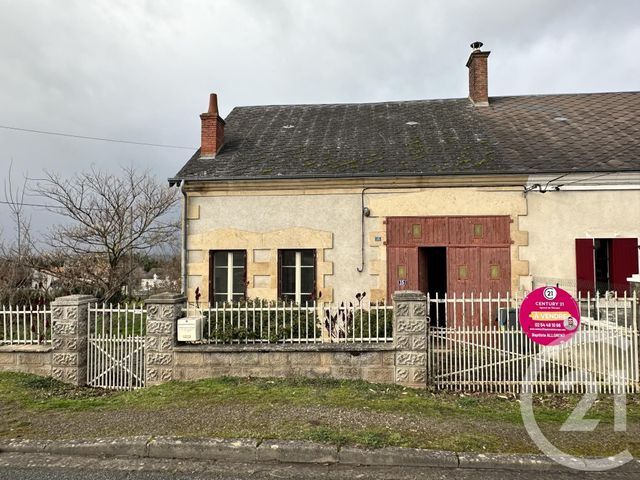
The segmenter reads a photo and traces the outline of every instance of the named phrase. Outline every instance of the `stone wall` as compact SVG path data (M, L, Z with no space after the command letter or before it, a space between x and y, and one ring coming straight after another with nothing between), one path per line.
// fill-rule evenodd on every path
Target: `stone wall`
M0 347L0 370L28 373L52 377L58 380L78 386L85 385L87 372L87 334L88 304L97 300L93 297L84 295L72 295L56 298L51 305L52 340L51 345L11 345Z
M0 347L0 371L6 371L28 373L44 376L51 376L52 372L52 357L53 347L46 345L9 345Z
M393 294L394 310L394 322L393 335L396 348L395 361L395 383L418 388L425 388L427 380L427 344L426 340L428 323L426 309L426 297L422 292L410 291L401 291Z
M186 299L181 295L173 293L161 293L150 297L146 302L147 310L147 335L145 341L145 354L146 386L152 386L173 380L173 373L174 359L173 350L176 344L176 324L178 319L182 317L182 307Z
M290 376L323 377L338 379L364 380L374 383L398 384L418 388L425 388L427 384L427 344L426 340L428 320L426 309L426 297L422 292L405 291L394 294L394 342L387 344L354 343L350 344L282 345L184 345L174 347L173 370L173 380L192 380L223 376L256 377L286 377Z
M428 320L426 309L426 297L420 292L405 291L394 294L394 343L342 343L287 345L228 345L176 344L176 322L181 317L185 297L175 294L159 294L147 299L147 327L145 360L147 387L173 380L192 380L223 376L256 377L280 377L297 376L360 380L376 383L398 384L418 388L425 388L428 381L426 340ZM17 371L49 376L76 385L86 384L87 360L87 331L88 303L95 301L92 297L76 295L58 298L52 304L52 345L0 346L0 371Z
M174 380L192 380L224 376L253 377L286 377L290 376L323 377L338 379L360 379L375 383L393 383L394 377L395 348L391 345L341 344L320 344L316 345L272 345L268 347L251 345L243 346L177 346L174 352Z
M56 379L77 386L82 386L86 384L87 376L87 336L88 308L89 304L97 300L90 295L71 295L57 298L51 303L52 319L52 345L54 349L52 357L52 376Z

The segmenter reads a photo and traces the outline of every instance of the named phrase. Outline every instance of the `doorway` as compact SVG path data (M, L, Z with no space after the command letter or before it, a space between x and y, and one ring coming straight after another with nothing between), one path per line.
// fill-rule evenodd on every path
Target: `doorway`
M447 247L423 247L419 249L419 276L420 290L424 293L429 295L432 300L437 297L443 300L447 290ZM444 302L438 303L432 301L429 305L429 313L432 326L442 327L446 326L446 306Z
M611 241L610 239L595 239L594 242L595 285L596 292L605 292L611 290L610 273Z

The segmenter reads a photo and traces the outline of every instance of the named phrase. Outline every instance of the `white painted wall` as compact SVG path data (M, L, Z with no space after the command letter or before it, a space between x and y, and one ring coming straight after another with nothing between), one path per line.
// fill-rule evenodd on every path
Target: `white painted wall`
M360 209L361 201L359 192L322 194L308 192L304 194L269 193L264 195L252 194L248 196L230 195L219 196L213 193L205 197L190 197L190 206L200 206L200 220L190 220L188 226L189 234L205 234L210 231L229 228L257 232L270 232L295 227L300 227L333 232L333 248L325 251L325 261L333 262L333 275L328 275L325 279L325 286L333 288L334 300L353 300L356 293L377 288L377 278L369 275L366 271L361 273L356 270L360 265Z
M520 219L521 228L529 232L529 246L520 247L520 258L529 261L531 276L559 281L561 287L566 287L571 290L575 288L576 276L575 238L599 238L640 237L640 188L634 190L628 189L620 190L618 185L581 186L581 190L576 182L571 190L561 188L560 191L547 190L546 194L535 190L527 194L528 215Z

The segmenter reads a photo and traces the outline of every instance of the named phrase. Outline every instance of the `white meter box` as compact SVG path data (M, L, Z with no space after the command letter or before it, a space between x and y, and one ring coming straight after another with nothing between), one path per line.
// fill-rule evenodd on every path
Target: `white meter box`
M187 317L178 319L177 326L177 341L182 342L198 341L202 340L202 317Z

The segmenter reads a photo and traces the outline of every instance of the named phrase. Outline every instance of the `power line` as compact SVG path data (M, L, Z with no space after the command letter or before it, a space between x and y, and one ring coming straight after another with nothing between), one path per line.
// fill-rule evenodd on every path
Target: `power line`
M117 143L164 148L195 150L195 147L160 144L123 140L99 137L86 136L67 133L29 129L3 125L0 125L1 129L31 133L64 137L71 138Z
M0 200L0 204L12 205L25 206L33 207L52 208L57 208L61 209L66 207L53 205L43 204L30 203L16 202L12 202Z
M56 205L35 203L12 202L4 200L0 200L0 204L11 205L16 205L21 206L41 208L50 209L57 209L68 210L68 208L62 205ZM105 207L85 207L86 210L97 211L113 211L113 208Z
M558 185L555 187L559 188L581 182L586 182L586 181L612 174L610 173L612 172L609 172L605 173L599 174L586 178L579 179L571 182Z

